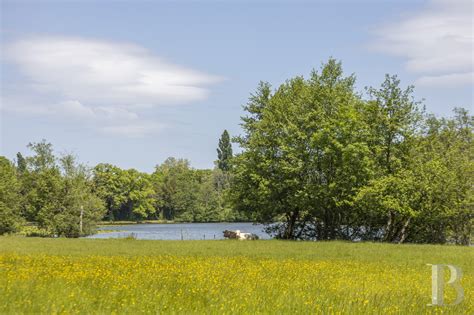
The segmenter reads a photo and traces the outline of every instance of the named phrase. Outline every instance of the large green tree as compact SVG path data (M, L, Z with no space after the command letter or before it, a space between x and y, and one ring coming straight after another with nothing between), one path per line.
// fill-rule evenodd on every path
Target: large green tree
M27 146L34 154L25 158L25 167L19 175L21 186L21 207L24 218L33 223L50 235L76 237L93 233L97 222L104 215L104 207L102 202L92 191L90 172L86 167L77 163L72 155L65 155L59 159L54 155L52 145L44 140L38 143L31 143Z
M49 229L57 236L76 237L93 234L95 232L97 223L101 220L105 213L105 209L103 201L96 195L92 191L91 179L92 173L87 167L77 163L73 155L68 154L63 156L59 159L59 165L61 170L62 176L61 194L60 207L55 209L47 213L43 213L41 219L41 224Z
M52 144L48 143L44 140L38 143L31 143L27 146L33 153L33 155L26 157L26 170L20 174L22 195L22 212L27 221L33 222L37 222L42 226L46 225L44 218L61 207L62 191L62 181L60 169L56 162L56 157L54 156Z
M312 237L317 239L338 238L345 238L346 231L341 229L350 215L349 203L357 187L364 184L370 162L367 158L368 148L363 140L366 135L364 123L361 118L361 100L354 91L355 76L344 76L341 64L331 59L323 65L320 72L314 70L308 80L298 76L283 84L272 94L268 94L268 85L262 83L251 97L246 107L249 116L243 118L243 127L245 134L239 138L238 142L245 151L235 158L235 178L232 189L235 205L243 211L253 212L261 222L283 221L282 225L273 225L276 237L291 239Z

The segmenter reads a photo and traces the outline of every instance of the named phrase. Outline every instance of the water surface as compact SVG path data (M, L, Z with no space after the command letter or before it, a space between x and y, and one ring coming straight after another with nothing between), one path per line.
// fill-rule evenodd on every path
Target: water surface
M88 236L88 238L104 239L107 238L123 238L133 234L137 239L158 240L204 240L223 239L223 230L240 230L241 232L257 234L261 239L269 239L270 237L267 233L263 232L263 226L250 223L177 223L175 224L136 224L128 225L106 226L100 227L99 230L112 230L117 231Z

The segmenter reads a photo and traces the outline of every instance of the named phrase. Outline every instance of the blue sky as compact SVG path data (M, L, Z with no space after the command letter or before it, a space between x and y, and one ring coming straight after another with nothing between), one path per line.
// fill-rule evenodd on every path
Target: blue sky
M454 106L472 109L473 94L473 0L445 1L200 1L191 2L139 1L10 1L1 0L1 131L0 154L12 159L19 150L27 154L26 143L45 138L54 145L57 152L74 152L82 162L92 166L100 162L108 162L122 167L150 171L169 156L188 158L195 168L211 168L216 157L216 147L219 136L225 128L234 136L240 133L239 123L243 105L260 80L268 81L274 86L295 75L306 75L331 56L342 61L346 73L356 73L358 88L381 83L385 73L398 74L404 85L415 84L417 98L424 98L427 110L438 115L449 115Z

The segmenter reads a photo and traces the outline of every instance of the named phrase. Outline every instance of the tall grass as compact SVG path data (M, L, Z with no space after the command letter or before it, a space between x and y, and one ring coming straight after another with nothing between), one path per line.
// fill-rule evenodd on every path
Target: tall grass
M184 313L256 313L395 314L418 314L427 313L474 314L473 290L474 286L474 249L468 247L331 242L237 241L146 241L75 239L41 239L14 237L0 237L0 313ZM446 263L457 265L465 272L462 282L465 292L465 300L457 306L429 307L431 288L431 270L426 264ZM446 300L454 299L454 290L447 289Z

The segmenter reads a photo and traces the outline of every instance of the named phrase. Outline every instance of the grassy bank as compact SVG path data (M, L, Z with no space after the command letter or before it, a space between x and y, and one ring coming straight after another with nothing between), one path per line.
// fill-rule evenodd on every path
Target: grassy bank
M168 312L177 313L327 313L359 314L376 313L411 314L433 312L460 314L474 313L474 249L468 247L373 244L369 243L260 241L254 242L224 241L149 241L127 240L53 239L12 237L0 237L0 294L2 298L0 313L144 313ZM456 307L429 308L431 287L431 271L426 263L447 263L459 266L465 272L462 282L465 292L465 300ZM455 293L447 288L446 297L448 301Z

